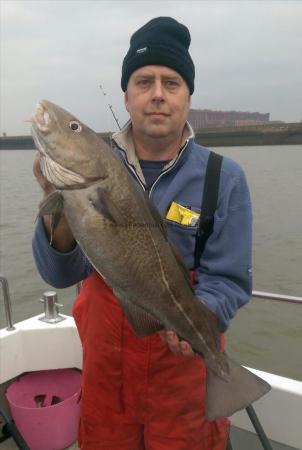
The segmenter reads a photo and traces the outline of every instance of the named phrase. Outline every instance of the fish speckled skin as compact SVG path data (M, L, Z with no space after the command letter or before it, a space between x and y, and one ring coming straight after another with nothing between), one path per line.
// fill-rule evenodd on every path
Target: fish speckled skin
M44 100L38 104L36 113L33 117L32 133L37 147L41 154L41 165L44 175L58 188L41 205L40 214L57 213L63 210L75 238L91 263L113 289L129 321L138 335L144 336L163 328L173 329L179 337L189 342L196 353L204 358L208 371L207 415L211 420L228 415L246 406L269 390L269 385L229 359L219 348L219 335L218 322L213 314L195 295L189 279L188 272L168 240L163 223L156 209L113 152L95 133L62 108ZM214 392L220 392L219 400Z

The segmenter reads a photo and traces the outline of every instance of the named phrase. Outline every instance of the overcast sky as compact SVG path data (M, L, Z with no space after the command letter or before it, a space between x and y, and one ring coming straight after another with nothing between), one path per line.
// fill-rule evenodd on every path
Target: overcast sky
M109 102L122 125L127 120L120 83L122 60L128 49L131 34L150 19L159 15L171 16L187 25L191 32L192 42L190 50L196 69L195 93L192 98L193 108L270 112L271 120L302 121L302 1L245 0L197 1L162 1L40 0L1 0L1 116L0 133L15 134L29 134L29 124L22 122L32 114L39 99L46 98L64 107L96 131L116 130L116 126L108 107ZM107 95L103 95L99 87L100 83Z

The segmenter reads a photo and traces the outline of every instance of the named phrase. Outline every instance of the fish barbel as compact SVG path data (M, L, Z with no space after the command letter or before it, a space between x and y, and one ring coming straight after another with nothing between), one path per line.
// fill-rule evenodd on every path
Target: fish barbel
M230 359L219 347L219 330L217 318L202 301L195 296L189 277L189 273L177 252L168 240L165 226L157 210L148 197L131 176L121 161L100 137L71 114L51 102L44 100L37 105L36 112L32 118L32 134L40 156L42 173L57 188L40 205L39 215L51 214L58 215L63 211L76 241L94 268L113 290L126 316L138 336L146 336L162 329L173 329L180 338L190 343L194 351L203 358L207 368L207 388L206 413L209 420L228 416L250 404L269 391L270 387L266 382Z

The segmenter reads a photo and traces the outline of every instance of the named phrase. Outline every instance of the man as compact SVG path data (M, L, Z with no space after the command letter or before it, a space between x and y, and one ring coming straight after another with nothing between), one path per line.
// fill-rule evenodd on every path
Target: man
M202 359L195 356L189 344L178 339L172 329L144 338L137 338L121 310L111 290L89 264L76 243L64 218L55 231L51 247L48 242L50 228L49 217L38 221L33 241L33 251L40 273L47 282L59 288L69 286L84 279L80 295L75 303L73 311L83 346L83 375L80 443L83 450L113 449L118 450L225 450L228 432L228 420L224 419L209 423L205 417L205 368ZM194 87L194 65L189 54L190 34L186 27L170 17L159 17L149 22L132 35L129 50L123 62L121 86L125 94L125 105L131 120L125 128L113 136L114 150L141 188L145 189L165 220L169 238L178 248L188 268L193 269L195 240L209 150L195 143L192 129L186 120ZM239 307L247 302L251 294L251 205L245 177L239 165L224 157L221 173L219 197L213 232L206 244L199 266L196 270L194 288L197 296L210 308L223 333ZM34 172L46 195L54 188L42 176L38 160L34 164Z

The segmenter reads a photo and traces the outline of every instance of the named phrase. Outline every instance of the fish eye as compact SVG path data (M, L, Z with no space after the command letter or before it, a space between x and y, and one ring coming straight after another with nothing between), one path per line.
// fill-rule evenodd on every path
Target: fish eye
M81 132L82 128L81 124L77 121L70 121L69 126L71 129L72 130L76 132Z

